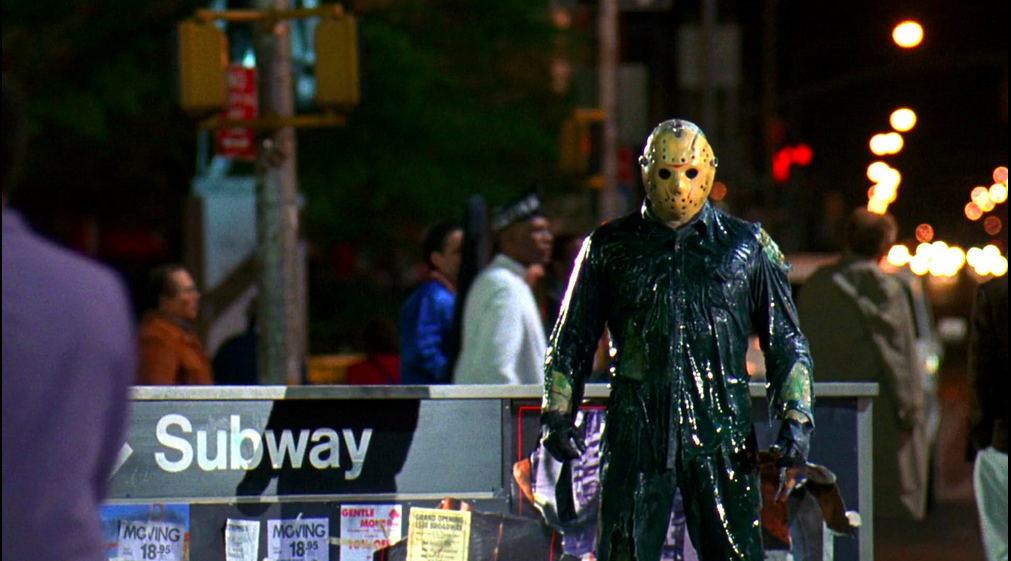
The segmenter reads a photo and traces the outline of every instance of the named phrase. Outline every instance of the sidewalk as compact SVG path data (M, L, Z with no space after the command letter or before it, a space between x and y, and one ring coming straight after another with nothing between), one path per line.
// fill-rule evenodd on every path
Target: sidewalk
M940 394L943 412L934 472L934 491L935 503L926 521L918 524L897 522L885 536L877 535L876 561L986 561L981 543L972 487L972 465L965 462L966 430L968 423L968 387L964 369L953 368L944 373Z

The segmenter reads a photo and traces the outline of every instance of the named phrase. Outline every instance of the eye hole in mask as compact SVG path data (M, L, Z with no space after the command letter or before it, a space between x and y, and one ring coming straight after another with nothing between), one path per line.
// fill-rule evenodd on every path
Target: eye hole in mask
M690 180L694 180L699 175L699 171L698 170L693 168L694 169L689 169L686 173L686 177Z
M669 169L663 169L659 171L659 176L661 180L666 180L670 179L671 175L672 175Z

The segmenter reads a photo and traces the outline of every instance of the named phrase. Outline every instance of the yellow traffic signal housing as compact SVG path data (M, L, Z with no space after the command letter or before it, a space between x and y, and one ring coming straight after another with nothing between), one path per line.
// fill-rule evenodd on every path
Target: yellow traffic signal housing
M562 123L559 150L559 161L561 172L576 174L584 174L586 170L586 160L582 152L582 142L585 126L574 118L569 118Z
M361 99L358 27L356 18L350 15L345 15L339 18L325 18L317 25L315 35L316 67L316 90L317 104L322 107L348 108L358 105Z
M179 24L178 31L180 104L186 112L201 114L212 113L224 109L227 103L226 84L226 69L228 60L227 39L224 33L212 23L199 23L192 20Z
M600 174L602 166L603 127L603 111L599 109L577 109L574 116L564 121L562 125L560 138L559 161L561 170L566 173L595 176Z

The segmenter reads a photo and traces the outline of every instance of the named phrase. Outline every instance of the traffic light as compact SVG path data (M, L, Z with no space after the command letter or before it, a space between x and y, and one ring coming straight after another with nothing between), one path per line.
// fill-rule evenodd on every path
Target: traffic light
M581 175L598 176L602 173L603 163L603 111L598 109L577 109L575 115L563 122L560 137L560 167L563 172ZM592 185L600 182L595 182L591 180Z
M316 63L316 95L318 106L344 108L358 105L361 99L358 27L356 18L350 15L345 15L339 18L325 18L317 25L315 37Z
M790 180L792 166L806 167L810 165L813 159L813 152L810 146L806 144L800 144L795 147L784 147L777 151L773 158L772 167L773 180L779 183L785 183Z
M185 111L197 114L206 114L221 111L227 105L226 82L226 69L228 60L227 41L224 33L212 23L203 23L192 21L186 21L178 25L178 63L180 104Z

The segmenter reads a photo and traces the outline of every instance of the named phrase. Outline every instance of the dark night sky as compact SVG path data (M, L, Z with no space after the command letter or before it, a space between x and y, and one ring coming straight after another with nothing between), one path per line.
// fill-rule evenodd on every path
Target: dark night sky
M903 236L910 236L920 222L933 223L939 238L965 245L985 243L988 239L979 223L969 223L962 213L972 187L990 184L993 169L1008 162L1008 129L1001 117L1002 95L1007 73L1007 2L998 0L959 2L940 0L868 0L834 1L780 0L778 11L778 73L779 115L786 124L786 143L806 142L814 148L814 164L796 180L808 211L787 210L791 219L814 220L823 193L840 191L852 206L865 205L871 183L866 177L867 166L875 160L867 144L875 133L890 132L889 115L899 107L912 107L920 117L918 127L906 135L906 150L886 160L904 175L898 201L890 207L903 226ZM668 13L625 14L622 32L623 60L648 63L654 75L654 90L677 81L677 69L669 53L677 47L670 35L682 24L699 22L700 1L680 2ZM759 160L763 124L761 120L763 0L719 1L720 21L739 23L743 30L745 83L741 94L743 129L749 135L757 166L768 170L768 164ZM906 19L919 20L927 30L924 45L913 51L902 50L891 41L893 26ZM654 99L654 120L685 112L669 94L663 94L665 107L658 109ZM1006 204L996 211L1006 221Z
M961 213L973 186L990 185L993 168L1008 163L1008 129L1000 114L1007 73L1007 2L987 1L968 2L892 0L885 1L817 2L787 0L780 9L780 92L788 100L791 92L808 90L813 85L835 81L838 86L795 101L780 111L792 124L792 133L813 146L817 159L810 172L811 188L843 190L853 203L865 202L870 182L865 178L866 168L874 159L867 146L872 134L889 131L888 117L894 109L908 105L920 115L918 127L906 135L906 150L887 161L905 176L893 211L903 224L905 236L920 222L932 222L941 238L963 244L983 243L987 239L980 224L970 224ZM891 28L904 19L916 19L924 25L927 34L923 46L911 52L900 49L891 42ZM1006 205L998 212L1006 219Z

